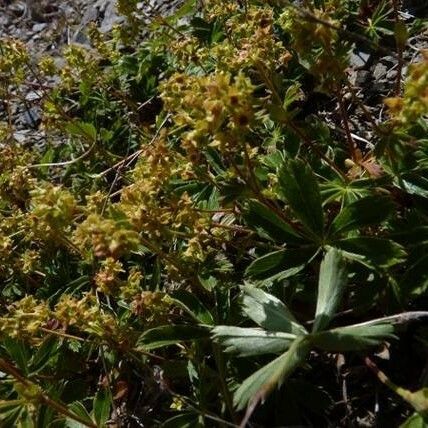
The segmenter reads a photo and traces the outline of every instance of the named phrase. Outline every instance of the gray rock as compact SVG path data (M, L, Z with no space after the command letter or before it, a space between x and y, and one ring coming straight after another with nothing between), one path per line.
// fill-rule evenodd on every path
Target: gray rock
M388 85L386 80L381 80L383 81L375 81L372 86L370 90L371 93L379 94L384 93L388 90Z
M397 62L396 58L395 58L392 56L386 56L381 59L381 61L384 63L395 64Z
M367 82L370 77L370 73L368 71L364 70L359 70L361 71L358 71L356 76L355 83L358 86L362 86Z
M38 128L39 125L41 120L41 109L38 107L32 107L27 109L23 113L19 118L19 122L20 122L25 126L31 128Z
M123 22L124 18L118 15L116 8L116 2L111 0L104 0L105 6L103 10L102 9L103 17L101 23L100 30L103 32L107 32L111 31L114 26L119 24Z
M88 45L89 41L86 32L87 25L94 21L99 25L100 31L106 33L112 30L113 27L123 22L124 18L118 15L116 8L116 0L96 0L93 4L88 6L85 11L81 20L81 24L75 32L73 38L73 42Z
M27 93L25 97L25 100L30 102L34 101L39 100L42 98L43 94L40 92L35 91L31 91Z
M357 68L360 68L365 66L370 56L369 54L362 52L353 53L351 54L350 61L350 65Z
M32 30L33 32L37 33L43 30L47 27L48 24L46 23L37 23L33 25Z
M21 131L16 131L13 135L14 139L20 144L22 144L25 142L26 142L28 134L29 134L29 130L19 130Z
M386 77L388 80L395 79L397 75L397 69L392 69L387 72Z
M373 71L373 77L377 80L379 80L383 78L386 74L388 69L387 68L384 64L381 63L377 63Z

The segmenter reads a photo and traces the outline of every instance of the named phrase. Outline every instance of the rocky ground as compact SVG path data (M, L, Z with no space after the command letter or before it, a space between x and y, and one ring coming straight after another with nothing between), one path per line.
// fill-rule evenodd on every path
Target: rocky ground
M108 31L120 19L117 15L114 5L114 0L98 0L86 1L78 0L40 1L36 0L16 1L0 0L0 37L11 37L23 41L27 46L34 61L43 55L49 54L54 57L56 61L61 62L61 53L64 46L73 43L85 44L87 40L83 30L90 21L97 21L102 27L104 31ZM43 144L45 136L43 130L39 129L40 119L40 101L43 96L43 89L35 77L34 80L26 82L25 98L13 103L10 109L16 130L14 137L20 143ZM5 110L0 104L0 119L4 119L6 114ZM49 82L45 82L48 87Z
M103 33L108 33L114 25L120 24L122 18L116 13L116 0L0 0L0 37L12 37L25 43L34 61L47 54L53 57L60 65L62 60L62 51L65 46L71 44L88 44L86 29L90 22L96 22ZM14 137L19 143L32 144L43 144L45 136L43 130L39 128L41 119L40 114L40 103L43 93L39 80L35 79L27 82L24 90L25 98L13 103L10 109L16 130ZM184 0L147 0L140 3L139 9L142 15L148 18L156 14L168 15ZM6 120L6 109L0 102L0 120ZM50 82L44 82L48 87Z

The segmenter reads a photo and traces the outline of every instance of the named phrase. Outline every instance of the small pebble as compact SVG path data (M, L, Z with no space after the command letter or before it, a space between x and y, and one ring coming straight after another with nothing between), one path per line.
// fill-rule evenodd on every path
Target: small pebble
M379 80L383 78L386 74L388 69L387 68L384 64L380 63L377 63L375 67L373 73L374 78L377 80Z
M45 23L37 23L33 25L32 30L32 31L37 33L44 30L47 26L47 24Z

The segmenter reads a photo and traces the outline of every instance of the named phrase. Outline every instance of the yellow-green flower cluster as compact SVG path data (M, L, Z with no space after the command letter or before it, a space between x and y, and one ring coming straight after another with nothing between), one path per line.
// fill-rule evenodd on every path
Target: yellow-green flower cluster
M37 342L45 335L47 330L58 330L59 333L66 332L71 328L79 332L93 335L102 338L110 338L108 334L113 334L118 338L120 335L120 330L113 315L107 312L102 310L95 296L91 294L86 294L81 299L68 295L63 295L53 309L50 309L48 303L44 301L39 301L33 296L27 296L11 305L7 308L7 312L0 317L0 335Z
M247 69L257 70L261 67L271 70L286 65L292 56L284 46L282 42L278 40L274 32L274 19L272 9L267 7L250 6L245 10L239 10L236 3L213 1L211 5L211 11L208 15L212 17L224 17L224 24L227 37L208 46L201 44L197 38L191 35L187 35L176 40L171 46L171 52L175 55L184 70L189 63L201 64L206 63L212 63L216 70L236 72Z
M27 165L32 163L33 157L30 153L23 148L16 145L8 145L0 150L1 163L0 166L0 196L3 203L7 201L13 208L23 208L29 197L30 191L34 189L36 181Z
M0 38L0 95L3 95L2 90L6 89L5 86L13 84L20 84L24 79L27 73L26 68L29 61L29 55L23 42L13 39L8 39Z
M41 327L48 321L51 315L51 312L45 303L40 303L32 296L28 296L16 302L8 307L8 311L6 316L0 317L0 332L2 336L4 336L33 339L39 336Z
M423 60L420 62L409 66L409 75L406 83L403 97L388 98L385 101L394 120L398 123L404 125L411 125L415 123L415 121L424 116L428 115L428 49L423 52Z
M40 262L40 253L33 249L28 249L22 253L22 255L19 259L20 262L18 266L21 272L25 275L30 275L40 270L41 265Z
M206 0L204 3L204 10L206 14L207 18L212 19L210 20L217 19L226 19L237 12L238 12L240 7L239 2L232 0Z
M161 325L169 321L172 305L172 301L166 293L158 292L144 291L135 298L131 306L133 311L147 326L154 325Z
M143 279L143 275L141 271L136 267L132 267L129 271L127 279L120 284L119 297L124 300L127 301L134 299L141 291L141 287Z
M101 261L101 267L96 274L94 278L97 290L105 294L114 296L126 301L132 301L141 291L141 284L143 277L142 273L135 267L131 268L126 279L122 279L125 273L125 269L123 263L108 256L106 259Z
M98 67L99 58L97 58L87 50L80 46L76 45L69 45L64 51L64 57L67 62L66 66L62 68L60 74L62 82L62 87L67 90L77 87L83 82L90 84L97 80L100 75L97 71Z
M58 186L54 186L50 184L44 183L43 186L39 186L31 192L31 210L30 214L33 226L33 231L36 236L42 239L48 239L69 232L75 215L77 211L77 203L73 195L67 190Z
M186 193L179 195L168 192L168 186L170 181L175 178L187 178L191 172L185 159L176 152L172 152L167 145L165 134L161 133L160 137L144 150L132 174L132 184L123 190L120 203L118 207L126 216L135 229L147 238L157 240L171 236L175 230L179 230L185 227L192 229L195 222L199 220L200 214L193 211L193 202Z
M88 33L92 44L99 54L104 58L114 61L118 60L120 58L120 54L118 50L114 49L114 45L113 45L112 41L107 40L106 36L99 30L95 23L92 23L89 27Z
M12 275L18 275L22 270L22 266L24 263L24 255L21 251L25 251L18 243L28 239L30 234L27 233L26 219L21 211L17 210L10 215L0 215L0 280L7 281ZM28 243L24 242L24 248L27 248Z
M116 259L131 252L136 250L140 244L140 238L137 232L127 225L109 218L105 218L98 214L90 214L83 223L77 227L73 235L73 241L83 254L88 254L92 253L98 258L104 258L111 257Z
M348 66L348 49L343 49L341 45L342 41L335 27L340 27L340 23L335 15L338 10L334 2L326 2L323 9L313 9L308 12L314 17L311 20L301 16L297 10L288 8L282 13L278 19L278 23L282 29L288 33L292 40L292 46L301 59L301 61L318 80L324 89L329 91L335 90L343 79L345 70Z
M227 61L230 61L231 68L237 70L248 67L252 67L257 69L261 66L268 69L272 69L277 67L286 65L291 56L282 43L275 36L273 27L274 23L273 10L268 7L259 7L251 6L245 11L239 14L233 15L226 23L226 28L227 32L230 36L231 42L235 49L233 57L224 57L224 50L221 45L213 46L211 52L215 56L220 68L223 64L227 67Z
M219 235L212 230L210 214L196 209L195 203L186 192L179 194L167 191L170 184L174 179L180 178L185 180L197 175L192 168L197 168L199 163L195 161L195 166L188 162L177 152L173 153L166 144L165 135L161 136L144 150L133 172L132 178L133 183L123 190L121 200L115 207L126 216L132 226L150 245L150 249L156 248L160 250L165 246L169 247L178 238L183 243L174 250L174 258L184 259L188 263L195 263L202 262L214 247L214 243ZM176 271L176 265L170 264L171 271ZM192 147L190 155L197 151L197 147Z
M43 56L40 60L38 64L38 69L41 74L45 76L52 76L56 74L58 70L57 69L55 62L53 58L49 56Z
M3 272L3 270L9 265L11 257L13 253L13 241L11 237L7 235L1 234L0 237L0 261L2 265L0 268L0 272L4 273Z
M95 276L95 282L97 289L107 295L114 294L117 288L119 288L120 282L119 275L124 272L123 264L117 260L111 257L107 257L106 259L101 262L101 268Z
M55 306L52 316L65 330L70 326L85 332L98 334L101 326L111 324L112 326L115 324L114 317L111 315L102 311L94 295L90 294L86 294L83 298L79 299L70 295L63 295L60 300Z
M174 122L180 126L184 126L189 129L183 136L182 145L190 160L199 159L199 152L210 146L217 148L225 154L234 153L242 149L243 140L251 125L254 115L253 106L254 102L252 96L254 88L250 80L241 73L233 78L230 74L221 72L206 76L190 76L182 74L174 74L162 87L162 98L165 104L165 108L172 113Z

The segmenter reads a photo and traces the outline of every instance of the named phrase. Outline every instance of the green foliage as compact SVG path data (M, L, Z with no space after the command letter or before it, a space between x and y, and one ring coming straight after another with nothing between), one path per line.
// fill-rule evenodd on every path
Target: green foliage
M410 65L403 91L371 107L376 111L387 111L383 124L349 92L350 53L359 46L375 56L395 43L400 56L411 31L392 2L342 1L268 1L206 0L198 7L190 0L173 16L145 22L135 1L117 2L126 22L107 36L90 27L91 49L72 45L64 51L65 65L58 71L51 58L43 58L36 67L20 41L0 39L0 97L11 102L27 79L55 77L56 86L43 97L43 126L48 136L43 148L15 143L13 122L0 123L0 391L0 425L5 427L160 426L168 427L245 425L264 426L336 426L359 422L362 408L374 407L379 392L382 416L391 411L405 427L426 426L426 381L420 382L428 346L426 302L428 286L428 145L428 58L424 52L420 62ZM367 128L375 147L358 147L345 131L354 123ZM417 392L394 386L366 357L375 354L397 382L408 382ZM392 391L374 388L379 379ZM348 378L356 381L342 397Z
M324 222L321 197L320 189L317 181L309 166L300 161L289 161L283 165L279 172L279 180L281 187L281 191L284 195L291 209L297 218L302 224L308 233L312 235L314 239L322 239L324 235Z
M347 271L343 256L339 250L332 248L327 250L326 254L321 263L319 277L317 302L313 332L324 329L328 324L336 312L341 301L342 295L346 285L347 279Z

